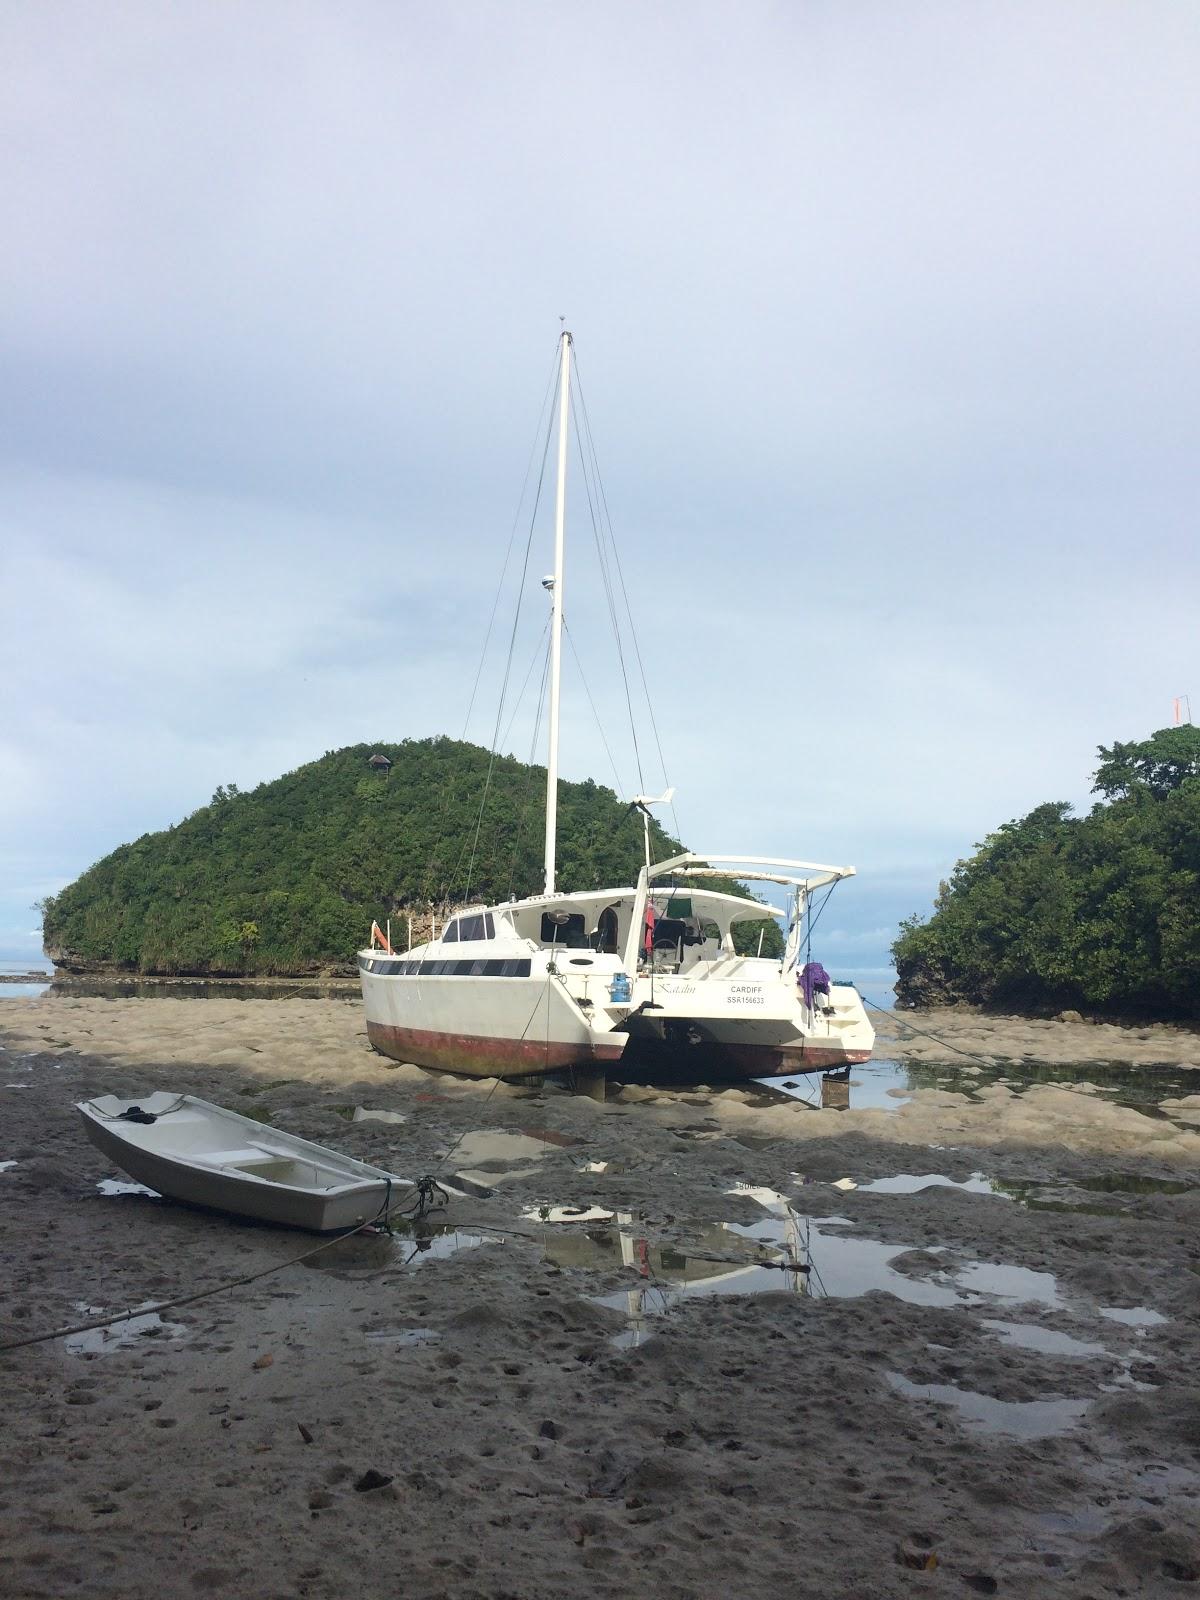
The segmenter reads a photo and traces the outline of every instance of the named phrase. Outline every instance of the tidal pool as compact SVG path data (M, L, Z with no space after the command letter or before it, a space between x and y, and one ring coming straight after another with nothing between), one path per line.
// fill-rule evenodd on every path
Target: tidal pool
M423 1265L430 1261L443 1260L487 1243L502 1243L504 1236L473 1229L463 1229L444 1222L424 1222L404 1231L393 1222L394 1234L360 1232L333 1240L299 1264L306 1268L348 1278L370 1277L385 1271Z
M822 1073L754 1080L758 1090L768 1100L781 1097L800 1100L819 1110L898 1110L919 1089L934 1089L959 1094L974 1102L981 1102L980 1090L999 1081L1017 1096L1034 1084L1059 1084L1070 1087L1085 1081L1094 1086L1098 1096L1156 1118L1166 1118L1188 1127L1160 1103L1188 1095L1197 1089L1197 1073L1172 1065L1138 1065L1116 1062L1046 1063L1033 1060L960 1063L956 1062L902 1062L889 1058L879 1058L851 1068L849 1078L835 1104L831 1106Z
M915 1400L926 1400L953 1407L968 1426L989 1433L1001 1433L1025 1440L1033 1440L1061 1435L1077 1425L1090 1407L1090 1400L1056 1397L1024 1402L1004 1401L989 1395L948 1384L917 1384L897 1373L889 1372L886 1376L890 1386L900 1394Z
M187 1330L183 1324L163 1321L159 1314L140 1307L132 1309L134 1313L104 1327L89 1329L68 1335L63 1340L64 1349L72 1355L96 1355L130 1347L159 1336L175 1339L182 1337ZM110 1314L109 1309L78 1302L74 1308L85 1318L100 1318Z

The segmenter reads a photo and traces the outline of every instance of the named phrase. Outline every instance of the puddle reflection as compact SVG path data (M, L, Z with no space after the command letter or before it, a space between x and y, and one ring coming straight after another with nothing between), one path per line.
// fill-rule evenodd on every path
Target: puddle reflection
M629 1327L615 1342L626 1349L649 1338L653 1320L696 1296L789 1293L816 1297L857 1298L880 1290L910 1304L944 1308L995 1301L1062 1309L1057 1283L1053 1275L1006 1263L975 1262L940 1265L938 1251L919 1251L907 1244L858 1238L845 1232L845 1219L808 1217L789 1209L752 1224L708 1223L689 1229L688 1241L676 1244L651 1241L633 1213L618 1213L614 1224L547 1232L543 1245L547 1259L562 1267L612 1271L632 1268L642 1281L593 1301L625 1313ZM1013 1343L1020 1343L1025 1325L995 1323ZM1080 1342L1047 1333L1047 1351L1061 1339L1064 1352Z
M967 1425L984 1432L1003 1433L1026 1441L1061 1435L1077 1425L1092 1403L1085 1399L1069 1399L1058 1397L1025 1402L1008 1401L948 1384L917 1384L894 1372L885 1374L891 1387L908 1398L929 1400L953 1407Z
M183 1324L163 1321L159 1314L151 1311L144 1314L136 1314L105 1327L91 1329L66 1336L62 1341L65 1350L72 1355L95 1355L129 1347L157 1337L179 1339L187 1331ZM101 1317L109 1313L109 1308L89 1305L85 1302L76 1302L75 1309L84 1317Z
M1164 1324L1168 1319L1160 1313L1148 1307L1118 1308L1113 1307L1102 1307L1099 1314L1108 1320L1141 1329Z
M1195 1184L1178 1180L1171 1180L1126 1173L1109 1173L1095 1176L1070 1180L1071 1186L1085 1190L1106 1193L1156 1194L1173 1195L1191 1192L1196 1188Z
M1005 1344L1042 1354L1087 1358L1106 1357L1108 1352L1103 1344L1080 1340L1060 1331L1029 1323L1011 1323L997 1320L983 1319L981 1325L999 1336Z
M852 1068L847 1078L826 1079L821 1073L751 1080L765 1103L784 1098L802 1101L819 1110L897 1110L908 1102L915 1090L932 1089L958 1094L977 1104L984 1098L979 1091L999 1082L1017 1096L1035 1084L1079 1086L1083 1081L1093 1086L1098 1098L1111 1101L1157 1119L1167 1118L1187 1127L1186 1121L1174 1116L1172 1101L1195 1090L1194 1076L1185 1068L1166 1065L1138 1065L1115 1062L1049 1063L1034 1060L1004 1061L966 1065L954 1062L903 1062L889 1058L878 1058ZM1137 1179L1115 1186L1138 1192L1178 1192L1137 1190Z
M1012 1198L1001 1186L981 1173L975 1173L965 1180L956 1180L941 1174L897 1174L857 1185L859 1193L916 1194L930 1187L951 1187L970 1193Z
M299 1264L306 1268L350 1279L368 1277L390 1269L419 1266L431 1260L445 1260L461 1252L489 1243L504 1242L501 1235L473 1229L462 1229L450 1223L424 1221L417 1224L393 1225L393 1233L355 1233L336 1239Z
M992 1296L1015 1303L1038 1303L1049 1309L1060 1309L1063 1305L1058 1293L1056 1280L1053 1275L1014 1265L999 1263L971 1263L959 1269L955 1275L957 1281L968 1291Z
M111 1179L97 1181L96 1188L100 1194L108 1197L130 1195L137 1195L160 1199L161 1195L148 1186L131 1180Z
M898 1061L881 1058L852 1068L848 1076L837 1075L826 1078L823 1073L795 1074L785 1079L773 1078L750 1080L767 1100L782 1098L801 1100L816 1109L835 1110L896 1110L908 1101L913 1085L910 1081L910 1070Z
M933 1188L950 1188L966 1193L1014 1201L1031 1210L1091 1214L1118 1218L1125 1214L1121 1209L1083 1199L1066 1198L1072 1190L1088 1194L1176 1195L1191 1192L1198 1186L1185 1181L1119 1173L1106 1173L1088 1177L1010 1181L977 1172L962 1180L938 1173L900 1173L861 1183L850 1177L834 1181L833 1187L862 1194L919 1195Z

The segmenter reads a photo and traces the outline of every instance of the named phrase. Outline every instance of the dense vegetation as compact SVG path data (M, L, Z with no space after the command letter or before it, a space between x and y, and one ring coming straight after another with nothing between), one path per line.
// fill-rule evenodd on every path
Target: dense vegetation
M1200 729L1184 726L1161 730L1145 741L1102 747L1092 790L1103 797L1085 817L1074 817L1064 803L1048 803L991 834L941 887L931 919L909 918L894 946L899 1004L922 1005L961 1001L1032 1011L1071 1008L1180 1017L1200 1017Z
M420 938L433 910L470 898L489 902L541 888L545 768L497 757L484 798L490 752L473 745L442 738L342 749L245 794L231 786L217 790L212 802L166 832L149 834L105 857L43 906L46 953L71 970L123 970L145 974L288 975L354 970L354 951L366 942L371 921L412 914ZM558 882L569 890L633 882L642 859L642 823L610 790L589 781L559 785ZM652 842L657 860L682 848L655 823ZM370 768L369 758L379 752L392 760L391 771Z

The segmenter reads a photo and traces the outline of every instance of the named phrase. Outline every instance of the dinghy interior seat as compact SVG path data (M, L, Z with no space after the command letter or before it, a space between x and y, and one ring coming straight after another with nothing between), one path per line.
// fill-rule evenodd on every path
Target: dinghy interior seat
M210 1165L243 1167L277 1161L280 1157L279 1153L259 1147L245 1147L247 1148L197 1152L194 1158Z
M262 1147L198 1153L193 1160L210 1166L235 1170L249 1178L266 1180L275 1184L296 1186L313 1192L332 1192L362 1187L364 1180L312 1159Z

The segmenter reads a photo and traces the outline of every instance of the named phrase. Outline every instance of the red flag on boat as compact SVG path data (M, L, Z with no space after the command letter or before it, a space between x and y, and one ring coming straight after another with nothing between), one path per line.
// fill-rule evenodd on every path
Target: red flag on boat
M644 918L644 950L647 957L652 954L655 927L658 919L656 910L651 902L647 901Z

